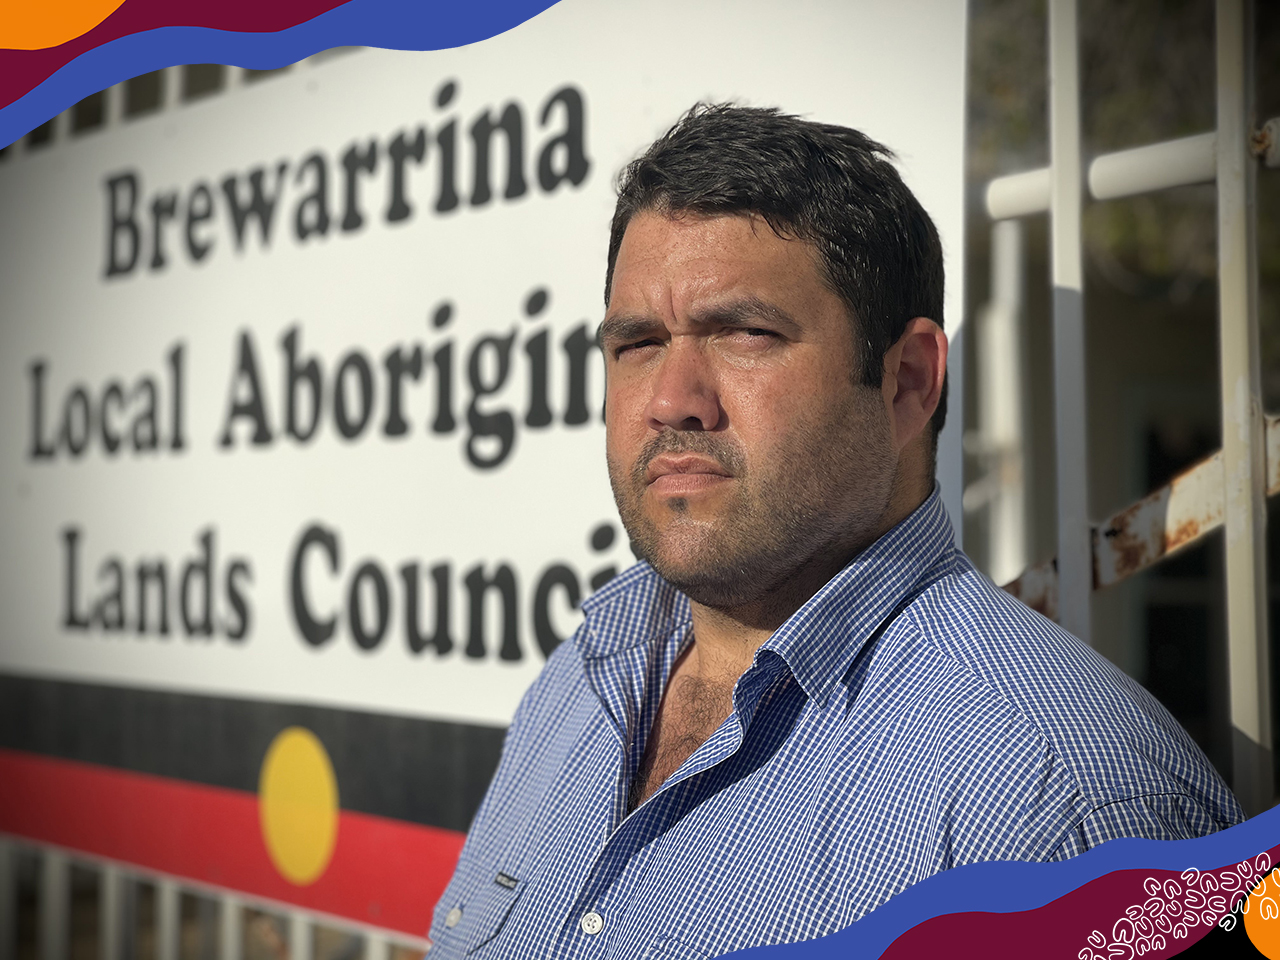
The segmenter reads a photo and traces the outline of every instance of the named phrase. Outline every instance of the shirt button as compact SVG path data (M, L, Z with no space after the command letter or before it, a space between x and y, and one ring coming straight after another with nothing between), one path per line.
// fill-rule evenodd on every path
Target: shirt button
M582 916L580 923L581 928L586 935L593 936L599 933L603 927L603 919L596 911L590 911Z
M462 918L462 911L459 907L455 907L447 913L444 923L446 928L455 928Z

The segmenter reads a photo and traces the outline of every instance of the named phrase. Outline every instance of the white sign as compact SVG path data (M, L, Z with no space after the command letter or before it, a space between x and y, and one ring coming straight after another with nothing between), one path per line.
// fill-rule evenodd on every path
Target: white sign
M733 99L856 127L897 150L906 180L936 221L948 256L948 329L960 318L965 7L955 2L562 2L510 32L467 48L427 53L363 50L15 158L0 166L0 218L8 235L0 271L0 543L0 671L504 725L552 646L579 622L575 606L610 571L633 562L610 497L603 456L602 363L596 346L615 173L696 101ZM944 436L941 479L950 502L957 503L959 378L952 374L952 427Z

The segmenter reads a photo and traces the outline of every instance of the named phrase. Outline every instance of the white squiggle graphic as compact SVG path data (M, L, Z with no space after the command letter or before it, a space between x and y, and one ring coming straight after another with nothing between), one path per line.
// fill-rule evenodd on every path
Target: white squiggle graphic
M1230 912L1220 919L1219 924L1226 931L1233 930L1237 922L1236 916L1244 917L1252 909L1257 909L1263 919L1275 919L1280 916L1280 908L1276 905L1280 897L1280 866L1261 879L1251 882L1242 873L1241 880L1241 889L1249 891L1246 897L1242 892L1233 903ZM1264 863L1264 855L1255 860L1256 869L1254 876L1264 874L1270 865L1268 861Z
M1091 931L1077 960L1131 960L1168 947L1187 938L1196 927L1217 924L1227 931L1234 929L1237 914L1244 915L1251 909L1258 909L1265 918L1280 917L1280 866L1267 875L1271 867L1270 855L1264 851L1255 858L1209 872L1188 868L1176 880L1147 877L1142 884L1147 899L1126 908L1123 915L1115 921L1108 936L1099 930Z

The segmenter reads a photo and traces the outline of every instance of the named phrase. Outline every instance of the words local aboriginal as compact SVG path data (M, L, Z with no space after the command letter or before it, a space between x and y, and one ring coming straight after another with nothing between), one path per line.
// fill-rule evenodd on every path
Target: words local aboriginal
M220 450L231 451L242 445L261 447L281 442L307 447L325 430L350 443L372 435L397 442L415 435L445 438L462 432L462 456L477 470L499 468L515 451L518 427L537 433L558 426L583 427L601 414L603 395L603 363L595 332L584 320L554 340L547 319L550 292L539 285L527 294L518 312L525 318L500 332L483 332L464 345L456 344L450 328L457 311L449 299L435 305L420 328L430 330L430 340L412 339L390 344L373 353L356 345L333 359L308 351L300 323L283 328L273 347L263 345L251 329L241 331L229 352L232 360L222 426L213 441ZM63 376L46 357L35 358L27 366L30 402L28 456L33 461L82 458L93 453L113 460L126 451L136 454L175 454L186 450L185 343L179 340L165 353L162 373L143 373L135 378L111 377L96 385ZM509 396L517 366L525 386L520 397ZM278 356L271 364L268 349Z

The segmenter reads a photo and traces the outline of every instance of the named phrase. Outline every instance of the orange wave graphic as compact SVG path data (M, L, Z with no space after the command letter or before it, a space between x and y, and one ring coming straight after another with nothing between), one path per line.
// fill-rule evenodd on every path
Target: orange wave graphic
M53 0L45 3L27 3L17 2L0 4L0 49L35 50L57 46L84 34L102 22L122 4L125 0Z

